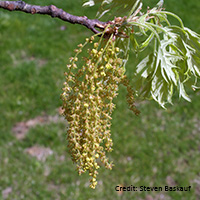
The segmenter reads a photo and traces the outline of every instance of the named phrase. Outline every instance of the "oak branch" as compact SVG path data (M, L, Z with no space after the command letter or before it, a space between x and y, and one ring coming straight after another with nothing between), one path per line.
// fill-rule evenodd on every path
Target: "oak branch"
M23 1L0 1L0 8L2 8L11 11L21 11L27 13L34 14L38 14L49 15L54 18L58 18L64 21L74 24L80 24L85 26L96 34L100 32L95 28L100 28L101 30L106 28L108 22L102 22L96 19L89 19L85 16L75 16L68 13L60 9L53 5L45 6L32 5L28 4Z

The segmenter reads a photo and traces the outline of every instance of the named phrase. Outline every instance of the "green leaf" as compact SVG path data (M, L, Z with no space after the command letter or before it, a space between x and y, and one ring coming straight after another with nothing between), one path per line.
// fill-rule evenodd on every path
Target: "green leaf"
M153 28L151 23L149 23L147 24L146 22L142 23L131 21L133 22L129 22L129 25L136 26L138 26L143 34L146 35L146 33L144 32L150 31L154 34L158 41L160 42L160 38L158 32ZM147 30L144 30L145 29Z
M179 81L180 88L179 93L179 97L183 97L185 100L190 101L191 101L191 100L186 93L184 88L184 84L180 82Z
M117 16L124 16L130 13L130 11L133 12L138 8L139 4L140 1L141 3L141 0L122 0L124 1L118 0L86 0L85 2L84 0L83 6L93 6L97 4L100 4L99 9L97 13L97 17L100 18L107 13L108 13L110 17L111 15L112 17Z
M83 7L88 7L86 6L90 7L95 5L95 1L94 0L90 0L86 2L83 4Z
M122 58L123 63L122 64L122 68L123 66L125 70L125 66L128 60L129 54L130 42L130 38L117 38L116 42L116 46L120 48L120 52L117 54L120 54L119 57Z
M163 107L165 107L166 102L172 103L172 99L173 93L175 89L179 91L179 96L190 102L190 99L186 92L185 87L188 86L192 88L196 88L197 78L200 77L200 39L199 35L192 31L188 29L174 26L169 26L162 28L162 38L159 43L155 46L154 52L149 55L145 58L138 64L136 68L136 72L134 76L136 87L137 93L140 96L151 99L152 98L156 101ZM189 81L192 77L195 78L195 84Z
M136 53L137 53L139 46L138 42L137 41L135 36L133 35L135 34L131 34L130 36L130 40L133 48L135 52Z
M120 57L123 57L123 65L124 69L128 59L130 44L135 53L138 54L143 51L152 44L154 40L154 48L151 53L144 58L136 67L133 79L133 86L135 87L136 93L139 97L144 98L153 99L159 103L163 108L167 102L172 104L172 96L175 91L179 92L179 97L189 101L190 99L186 92L187 87L194 89L200 88L197 86L200 75L200 35L189 29L184 27L182 20L176 15L170 12L161 10L159 6L163 4L161 0L155 8L149 9L145 14L138 13L140 7L141 9L141 0L123 0L125 1L117 0L87 0L84 5L92 6L98 3L101 5L97 15L100 17L107 13L111 16L124 16L126 12L127 20L123 24L118 31L123 31L130 38L124 38L116 37L117 46L120 48ZM168 19L168 15L176 19L180 22L180 26L173 26Z
M142 51L146 48L154 37L154 35L152 32L147 39L139 46L139 50Z

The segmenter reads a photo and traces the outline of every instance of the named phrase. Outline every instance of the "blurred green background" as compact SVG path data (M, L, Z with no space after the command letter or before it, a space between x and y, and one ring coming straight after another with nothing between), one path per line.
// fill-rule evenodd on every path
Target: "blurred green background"
M108 155L115 165L112 171L106 170L102 167L99 171L98 180L99 184L95 190L89 189L88 174L78 176L67 149L66 134L66 123L60 118L58 109L61 105L60 95L68 58L74 55L73 49L93 33L79 25L72 25L57 19L53 19L48 16L33 15L17 12L12 12L0 10L0 199L17 200L21 199L32 200L56 200L115 199L152 200L167 199L196 200L200 199L200 103L199 99L200 93L191 91L192 104L174 97L174 106L168 105L166 110L161 109L157 103L144 101L137 103L141 113L137 118L127 107L125 99L126 92L124 88L120 87L119 97L115 100L116 108L113 114L112 127L112 136L114 143L114 151ZM187 1L167 0L165 4L166 10L174 12L182 18L185 25L200 34L200 0ZM94 19L96 10L81 7L82 0L72 1L68 0L62 1L48 0L44 1L32 0L28 3L43 5L53 4L74 15L84 15ZM192 186L191 192L123 192L119 193L114 190L116 185L125 186L134 185L138 187L143 186ZM132 54L127 66L128 74L139 60ZM145 5L154 6L158 1L146 0ZM30 156L36 153L38 157ZM51 154L45 159L46 154Z

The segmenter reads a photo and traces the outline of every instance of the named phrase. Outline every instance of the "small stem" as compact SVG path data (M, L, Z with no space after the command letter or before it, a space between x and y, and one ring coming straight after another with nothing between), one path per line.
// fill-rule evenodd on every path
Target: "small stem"
M85 16L75 16L68 13L60 9L53 5L45 6L32 5L28 4L23 1L0 1L0 8L11 11L19 11L31 14L36 14L49 15L53 18L58 18L64 21L74 24L78 24L83 25L95 33L95 34L100 33L96 28L104 29L108 23L109 22L103 22L96 19L89 19Z
M173 16L175 18L179 21L182 28L184 28L184 25L180 17L179 18L176 14L166 11L161 11L156 13L161 13L162 15L162 13Z

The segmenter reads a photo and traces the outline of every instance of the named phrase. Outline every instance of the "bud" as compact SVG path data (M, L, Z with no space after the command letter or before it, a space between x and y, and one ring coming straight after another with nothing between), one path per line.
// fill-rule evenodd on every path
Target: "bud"
M81 44L79 44L78 47L81 48L84 46Z
M92 52L95 56L97 54L97 50L96 49L92 49Z
M111 69L112 67L113 66L109 63L107 63L105 67L108 69Z
M94 48L97 48L99 44L98 43L94 43Z

